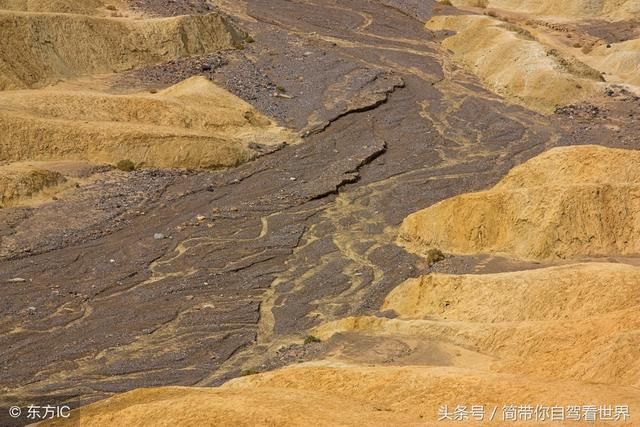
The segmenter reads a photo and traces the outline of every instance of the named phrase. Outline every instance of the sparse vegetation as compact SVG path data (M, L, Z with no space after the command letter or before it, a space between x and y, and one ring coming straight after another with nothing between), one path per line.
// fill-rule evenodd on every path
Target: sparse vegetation
M241 369L240 375L241 377L253 375L259 374L259 371L258 371L254 369L243 369L242 371Z
M307 335L304 340L304 345L307 345L313 343L318 343L322 341L318 338L312 335Z
M116 168L122 171L129 172L133 171L137 168L136 167L134 162L128 159L124 159L120 161L116 164Z
M282 93L286 93L286 88L280 85L279 84L276 88L277 92Z
M448 6L452 6L451 0L441 0L440 3L440 4Z
M432 265L445 259L445 255L444 254L441 250L436 248L432 248L427 251L427 255L426 258L429 265Z

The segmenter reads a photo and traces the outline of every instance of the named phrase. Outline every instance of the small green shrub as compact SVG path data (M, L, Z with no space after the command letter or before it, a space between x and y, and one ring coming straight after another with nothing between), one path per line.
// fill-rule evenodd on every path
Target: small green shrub
M116 168L122 171L130 172L135 170L136 169L135 165L132 161L128 159L123 159L125 160L121 160L116 164Z

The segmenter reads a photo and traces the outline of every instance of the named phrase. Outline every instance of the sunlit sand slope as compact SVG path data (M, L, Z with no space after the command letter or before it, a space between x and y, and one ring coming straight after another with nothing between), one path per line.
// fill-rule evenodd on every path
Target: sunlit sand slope
M591 146L575 146L552 149L515 168L493 188L481 192L461 195L441 202L411 215L403 222L400 233L411 248L419 252L434 247L451 253L468 254L481 252L500 253L523 259L557 259L579 257L631 255L640 253L640 172L637 166L640 161L640 152Z
M443 47L452 52L453 59L478 76L489 89L506 98L544 112L552 112L556 106L583 101L602 91L602 78L599 72L573 58L564 56L538 42L528 33L491 17L475 15L436 16L426 25L429 30L453 30L457 33L445 39L442 43Z
M0 92L0 160L39 160L68 159L115 163L127 158L140 166L207 168L233 166L255 157L254 144L271 145L297 140L292 133L278 127L248 104L202 77L194 77L156 94L142 93L127 95L112 95L94 92L53 90Z
M446 403L450 408L457 404L484 405L486 421L494 407L499 411L491 425L500 425L504 402L524 402L528 404L573 406L578 402L607 401L624 402L630 406L630 411L639 407L638 393L632 387L612 387L568 381L545 382L503 374L477 373L463 369L449 368L429 368L418 366L396 367L370 367L325 363L321 364L307 364L235 380L219 389L177 388L165 388L133 391L87 407L75 414L71 422L53 422L44 424L50 426L71 425L79 419L81 424L102 427L124 425L143 426L219 426L223 425L246 426L363 426L414 426L435 425L439 417L439 408ZM473 418L467 417L464 425L480 425ZM558 426L567 424L547 420L544 425ZM616 425L633 425L628 422L620 422Z
M95 14L102 9L107 10L106 7L108 5L113 9L116 5L120 6L123 0L114 0L105 2L101 0L0 0L0 9L29 12L48 12L65 13L88 14Z
M409 280L395 288L387 297L382 309L395 311L402 319L434 319L465 320L479 322L494 322L578 320L604 314L610 311L629 309L640 305L640 269L622 264L586 263L529 271L482 275L461 275L433 274Z
M534 376L545 380L560 379L638 386L640 370L640 322L635 314L640 304L640 270L635 267L613 264L587 264L525 272L480 276L430 276L406 283L392 293L386 303L386 307L400 310L400 318L358 317L346 318L319 327L316 332L324 340L337 333L356 333L408 339L418 337L436 342L446 342L493 358L486 368L496 372ZM419 298L422 294L425 299L409 301L398 296L409 291Z
M21 164L0 165L0 208L10 206L32 196L45 188L55 186L65 181L64 177L61 173L29 165Z
M623 19L635 17L640 11L640 0L565 0L560 1L556 0L451 0L451 3L456 6L486 7L497 8L511 11L543 15L558 16L570 18L605 17L612 19Z

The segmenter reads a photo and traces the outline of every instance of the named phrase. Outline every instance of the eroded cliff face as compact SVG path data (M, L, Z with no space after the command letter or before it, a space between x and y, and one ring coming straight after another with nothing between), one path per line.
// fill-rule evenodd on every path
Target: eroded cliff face
M452 5L463 7L494 8L515 12L534 15L540 15L555 18L573 19L580 18L602 18L610 20L620 20L632 18L637 18L640 11L640 3L636 0L570 0L562 2L557 2L550 0L537 1L531 0L451 0Z
M400 235L420 252L436 247L448 252L464 254L483 252L505 254L512 257L534 260L579 258L634 255L640 253L640 242L632 236L638 235L640 204L638 204L639 176L636 169L640 156L637 151L608 149L596 146L554 148L516 168L490 190L461 196L447 200L412 215L404 221Z

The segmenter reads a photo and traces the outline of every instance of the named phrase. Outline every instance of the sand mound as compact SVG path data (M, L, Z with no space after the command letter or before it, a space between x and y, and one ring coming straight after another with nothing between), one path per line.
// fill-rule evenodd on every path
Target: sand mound
M452 4L459 7L488 7L517 12L541 15L575 18L603 17L620 20L635 16L640 12L640 0L562 0L564 1L553 0L451 0Z
M583 61L596 69L605 71L607 74L607 81L617 83L627 84L640 87L640 40L636 39L609 45L609 47L605 44L600 45L584 56Z
M551 112L556 106L583 101L592 97L600 91L600 74L573 58L560 57L557 51L548 49L525 32L519 30L514 26L508 26L496 19L484 16L468 15L458 16L436 16L427 23L427 28L435 31L442 30L453 30L458 33L442 41L443 47L451 51L454 60L462 64L471 72L477 75L489 89L506 98L545 112Z
M323 325L313 333L325 340L336 335L379 337L407 343L407 351L411 351L411 342L418 339L436 343L432 346L439 351L446 350L446 346L465 349L474 354L464 355L467 359L462 366L473 368L480 366L493 372L534 377L547 381L566 380L612 384L620 384L637 387L640 370L640 325L635 315L637 306L631 310L595 317L588 320L547 322L515 322L489 323L458 321L414 320L389 319L377 317L361 317L349 318ZM461 366L454 359L462 355L459 350L453 353L447 353L444 359L436 363L425 359L423 363L450 366ZM482 358L493 360L487 364Z
M392 309L400 314L400 318L358 317L347 318L321 326L314 333L325 340L338 333L354 333L410 340L420 337L424 340L448 343L494 359L487 369L495 372L532 376L547 380L560 379L637 386L640 372L640 321L635 314L640 304L640 268L619 264L580 264L560 267L513 273L461 276L433 275L405 282L388 296L383 309Z
M490 190L458 196L436 204L405 219L400 230L401 238L409 242L409 246L418 252L435 247L452 253L467 254L482 252L500 253L519 258L536 260L581 257L631 255L640 253L640 174L637 165L640 160L640 152L589 146L554 148L514 169L499 183Z
M541 382L531 378L484 372L474 372L459 368L410 366L402 367L367 367L328 363L288 368L273 372L232 381L224 389L238 389L272 387L285 387L289 390L300 390L322 392L342 398L347 406L351 402L367 402L385 411L414 415L416 421L436 421L438 405L460 402L478 402L490 407L496 406L500 408L507 402L552 402L562 406L582 401L590 401L595 398L625 401L635 408L640 402L640 397L634 387L591 385L568 381Z
M138 66L163 62L181 57L206 53L235 46L243 35L223 18L215 14L204 16L187 16L163 19L129 20L104 18L67 14L0 12L0 38L4 41L0 46L0 90L39 87L59 80L84 74L116 72L131 69Z
M382 310L393 310L404 319L442 319L481 322L510 322L560 320L577 320L608 313L613 307L617 310L624 310L640 305L640 269L626 265L593 263L519 272L482 275L456 275L434 274L406 281L391 292L386 299ZM604 283L607 289L603 292Z
M47 12L66 13L89 14L95 13L97 9L104 8L105 3L99 0L12 0L0 0L0 10L9 10L29 12ZM107 3L114 6L120 3L120 0L115 0Z
M403 425L415 418L407 415L380 411L365 402L353 401L346 405L343 398L324 392L267 387L232 390L185 388L174 387L133 391L89 406L74 414L72 420L47 422L40 425L49 426L84 425L98 427L105 426L152 426L156 427L171 426L192 427L217 426L328 426L360 426L363 420L367 419L367 425L388 426L400 421Z
M419 426L438 421L440 405L472 404L485 405L486 420L495 406L499 412L493 425L500 425L504 403L518 404L571 406L579 402L608 399L629 405L631 414L639 406L640 400L635 389L628 387L614 387L566 382L543 383L532 379L489 373L474 373L467 370L450 368L400 367L370 367L324 364L305 364L268 373L235 380L219 389L166 388L133 391L84 408L68 424L79 421L82 425L101 426L132 425L166 426L178 424L182 426L258 425L297 426L315 425L326 426L382 426L398 425ZM472 417L465 419L465 425L478 425ZM545 425L563 425L562 423L546 421ZM61 422L43 425L66 425Z
M111 95L97 92L53 90L8 91L0 94L0 161L69 159L116 163L127 158L141 166L210 168L233 166L250 159L257 154L251 147L296 141L294 135L278 127L248 104L202 77L194 77L156 94L146 93L127 95Z
M31 165L21 164L12 164L8 165L0 166L0 208L12 206L28 198L46 188L55 186L64 182L66 178L60 173Z

